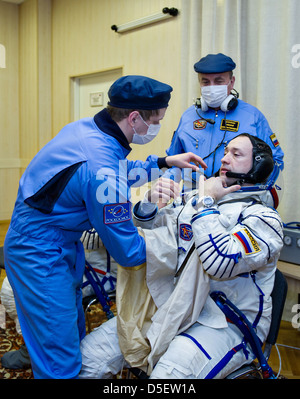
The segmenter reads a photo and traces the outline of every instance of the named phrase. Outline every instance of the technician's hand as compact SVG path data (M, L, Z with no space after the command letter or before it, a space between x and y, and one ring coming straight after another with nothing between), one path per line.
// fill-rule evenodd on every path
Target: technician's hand
M167 156L166 158L166 162L169 167L174 166L181 168L181 169L186 168L190 168L194 171L199 171L200 164L202 168L206 169L207 167L206 163L204 162L202 158L191 152L186 152L188 153L179 154L171 156ZM194 164L190 163L193 162Z
M178 197L180 195L180 191L179 184L174 181L167 178L165 178L161 177L153 186L147 193L147 198L149 202L153 203L157 203L159 208L160 208L166 205L170 200L170 199L174 199Z

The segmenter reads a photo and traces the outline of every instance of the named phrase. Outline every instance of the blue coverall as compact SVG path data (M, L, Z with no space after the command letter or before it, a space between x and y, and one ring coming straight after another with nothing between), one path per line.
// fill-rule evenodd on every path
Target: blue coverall
M6 273L14 291L18 315L24 340L29 353L35 378L77 378L81 367L80 340L85 336L85 325L80 288L84 270L84 251L80 238L83 231L94 227L111 255L120 265L129 267L142 264L146 261L145 242L134 226L131 217L130 186L139 179L138 171L150 178L151 171L158 171L159 157L150 155L145 162L125 160L131 149L126 138L118 126L111 118L106 109L91 118L85 118L65 126L32 160L21 179L16 202L4 247ZM127 177L131 172L136 179L128 180Z
M258 137L265 141L272 149L274 160L279 164L281 169L283 169L283 152L275 135L272 131L264 115L255 107L239 99L238 104L235 109L225 112L221 110L216 111L210 107L205 113L200 108L196 109L195 106L191 106L183 113L178 126L173 136L170 147L165 151L169 155L173 155L191 151L204 159L208 167L204 172L206 177L211 177L219 170L226 143L241 133L248 133ZM186 190L196 187L197 178L196 173L189 170L184 170L183 175ZM177 168L173 168L166 171L164 177L176 176Z

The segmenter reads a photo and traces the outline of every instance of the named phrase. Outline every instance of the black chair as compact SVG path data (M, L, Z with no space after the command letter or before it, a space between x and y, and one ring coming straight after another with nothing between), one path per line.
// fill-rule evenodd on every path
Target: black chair
M0 248L0 267L1 269L5 269L4 262L4 250L3 246L1 247Z
M276 268L274 286L271 296L272 298L272 312L270 329L262 353L265 361L268 361L272 348L276 343L279 331L283 311L287 293L287 283L285 278L281 272ZM247 379L262 379L267 378L259 362L256 360L249 364L243 366L225 377L225 379L236 379L240 378ZM139 379L144 379L149 378L143 371L137 368L129 368L129 374L128 379L131 373ZM258 346L259 345L259 341L256 336L256 341ZM217 296L212 298L216 300Z
M283 311L287 293L287 283L285 278L281 272L277 269L275 274L275 278L273 290L271 295L272 299L272 315L270 329L264 347L263 354L267 362L268 360L272 349L276 342L278 335ZM264 377L261 367L259 362L254 361L251 364L243 366L237 370L229 374L225 379L236 379L240 378L263 379Z

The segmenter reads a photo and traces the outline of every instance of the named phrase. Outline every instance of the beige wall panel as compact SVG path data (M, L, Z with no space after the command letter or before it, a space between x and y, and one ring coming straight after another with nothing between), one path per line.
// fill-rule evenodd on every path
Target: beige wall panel
M136 146L130 155L130 159L145 159L146 155L152 153L163 155L170 142L172 134L178 123L181 112L180 105L180 69L181 61L180 56L181 38L180 31L181 27L180 16L173 18L125 33L119 34L111 30L111 25L118 25L159 12L167 5L164 0L53 0L52 7L53 22L52 26L53 38L53 136L70 120L70 77L122 66L124 74L143 74L170 84L174 89L173 94L167 114L163 122L160 134L153 143L143 146ZM181 0L173 0L171 6L180 9Z
M171 84L174 89L173 96L159 136L154 142L144 147L134 146L130 159L145 159L150 152L163 155L169 144L173 131L176 127L181 113L180 104L180 32L181 24L180 16L123 34L118 34L111 30L111 25L124 23L161 11L166 4L161 0L81 0L27 0L19 6L0 2L0 29L1 39L7 50L6 69L0 71L1 102L0 117L0 150L1 158L0 169L1 187L6 187L8 180L10 187L7 192L9 204L0 207L0 220L11 211L14 202L19 178L29 162L39 149L51 139L66 123L70 122L70 77L82 75L122 66L125 74L144 74ZM171 5L180 9L181 0L174 0Z
M19 167L15 168L10 168L0 169L0 194L1 198L0 215L0 221L6 220L10 220L14 205L17 193L17 184L15 183L19 181Z
M20 18L19 28L20 30L20 42L19 46L20 64L20 140L20 158L31 158L38 150L38 57L37 47L38 39L38 11L37 0L27 0L19 6Z
M19 122L18 118L19 110L19 91L18 86L19 82L18 75L18 6L0 2L0 43L4 45L6 49L6 69L0 69L0 158L3 163L6 159L19 158Z
M51 50L52 46L52 15L51 0L38 0L38 42L37 46L38 52L38 105L39 109L38 114L38 149L42 148L52 137L52 54Z
M18 19L18 5L0 2L0 43L4 45L6 50L6 69L0 69L0 196L1 200L0 205L0 220L10 220L11 214L15 200L19 178L19 168L20 164L19 157L19 78L18 74L19 58L18 52L19 42Z

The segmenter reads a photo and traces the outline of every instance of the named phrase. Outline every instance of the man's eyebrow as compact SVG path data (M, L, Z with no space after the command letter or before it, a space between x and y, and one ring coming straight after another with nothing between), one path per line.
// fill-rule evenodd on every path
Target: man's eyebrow
M232 147L228 148L228 145L225 149L226 152L226 150L229 151L229 150L234 152L235 151L243 152L243 150L239 147Z

